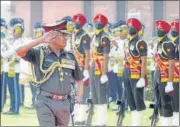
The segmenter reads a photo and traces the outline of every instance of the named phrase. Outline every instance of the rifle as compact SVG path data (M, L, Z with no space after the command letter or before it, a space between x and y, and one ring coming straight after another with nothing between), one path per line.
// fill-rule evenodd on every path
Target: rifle
M71 84L72 84L72 88L71 95L68 96L68 97L70 104L70 111L71 115L72 125L74 127L74 114L73 114L75 102L76 100L76 93L75 84L74 86L75 82L72 81Z
M121 100L117 100L116 103L118 105L118 109L117 116L118 114L117 126L119 126L117 127L122 126L123 120L125 116L125 88L123 88L122 100L121 98Z
M89 109L85 112L88 112L88 117L86 122L86 126L91 126L93 114L94 114L94 105L92 101L92 99L88 98L87 97L86 101L88 104Z
M159 93L156 94L157 102L154 104L150 104L150 108L153 108L154 110L152 116L151 115L149 119L151 120L151 126L156 126L156 125L159 120L158 116L159 112L158 114L159 111L158 110L160 106L160 100L161 100L159 95L157 94ZM155 91L157 92L159 91ZM156 89L157 89L157 88L156 87Z

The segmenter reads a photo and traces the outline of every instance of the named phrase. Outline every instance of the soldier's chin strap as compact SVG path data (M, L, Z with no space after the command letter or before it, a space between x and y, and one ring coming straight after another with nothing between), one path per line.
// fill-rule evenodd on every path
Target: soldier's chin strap
M96 29L95 34L99 34L100 32L104 30L104 28L100 28L102 29Z
M166 33L163 37L158 37L158 42L159 42L166 37Z
M178 37L173 37L171 38L173 42L180 36L176 36Z
M82 28L78 29L75 29L74 27L74 33L78 33L81 29Z
M128 38L130 42L133 38L135 38L137 34L136 34L132 36L130 35L128 35Z

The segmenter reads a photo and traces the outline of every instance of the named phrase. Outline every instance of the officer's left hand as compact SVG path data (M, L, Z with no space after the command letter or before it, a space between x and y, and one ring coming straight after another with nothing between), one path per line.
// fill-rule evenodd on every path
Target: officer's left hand
M107 82L108 80L108 79L107 75L102 75L100 79L100 83L103 84Z
M173 83L174 82L167 82L165 89L165 92L171 96L172 96L174 92Z
M137 88L141 88L145 87L145 78L140 78L137 83L136 86Z

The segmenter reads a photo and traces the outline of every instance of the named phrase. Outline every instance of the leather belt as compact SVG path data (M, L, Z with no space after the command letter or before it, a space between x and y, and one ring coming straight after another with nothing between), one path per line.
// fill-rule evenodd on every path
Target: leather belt
M63 100L61 101L68 99L68 95L65 95L63 96L50 93L37 89L37 93L36 91L37 95L41 95L51 99L54 100Z

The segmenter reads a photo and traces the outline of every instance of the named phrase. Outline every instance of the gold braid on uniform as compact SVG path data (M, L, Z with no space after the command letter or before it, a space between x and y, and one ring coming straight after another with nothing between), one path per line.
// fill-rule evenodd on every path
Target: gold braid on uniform
M59 68L61 71L62 67L62 63L61 65L60 62L56 62L52 63L52 65L47 69L46 70L42 68L44 58L44 54L42 48L40 51L40 71L44 74L44 78L43 76L42 80L37 81L36 78L34 70L34 67L32 70L32 78L33 76L32 81L33 82L39 86L48 80L52 75L56 68Z

